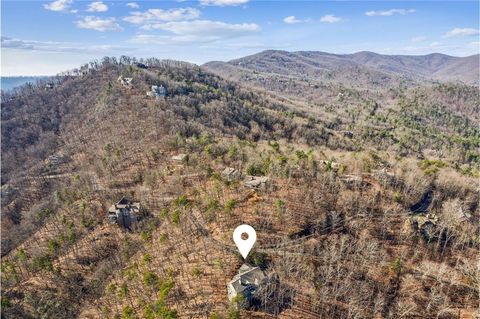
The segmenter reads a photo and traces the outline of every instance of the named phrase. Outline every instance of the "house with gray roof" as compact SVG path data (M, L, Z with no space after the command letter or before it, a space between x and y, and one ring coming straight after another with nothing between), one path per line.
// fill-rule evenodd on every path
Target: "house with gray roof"
M131 201L127 198L123 197L120 201L110 207L108 213L108 219L110 224L116 224L121 227L131 230L131 227L139 221L141 217L141 212L140 203Z
M266 280L266 276L260 268L245 264L240 267L237 275L227 284L228 292L228 297L231 302L237 295L242 295L247 301L251 300L251 299L259 285Z
M147 96L157 98L155 99L165 98L167 94L167 89L162 85L158 86L156 85L152 85L151 88L151 90L147 92Z

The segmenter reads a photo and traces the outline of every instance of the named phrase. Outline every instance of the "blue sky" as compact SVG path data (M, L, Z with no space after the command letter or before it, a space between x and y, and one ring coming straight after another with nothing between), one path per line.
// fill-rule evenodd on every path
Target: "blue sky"
M1 3L2 8L1 53L2 75L47 75L73 68L81 64L107 55L112 56L128 55L132 56L165 58L188 61L199 64L214 60L228 60L269 49L294 51L301 50L315 50L336 53L350 53L367 50L385 54L409 54L416 55L438 52L456 56L465 56L479 53L479 2L415 1L270 1L236 0L160 1L86 1L65 0L45 1L5 1Z

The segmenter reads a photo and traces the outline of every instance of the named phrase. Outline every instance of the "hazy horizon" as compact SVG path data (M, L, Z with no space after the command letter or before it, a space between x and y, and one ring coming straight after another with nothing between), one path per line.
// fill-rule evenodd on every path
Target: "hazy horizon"
M266 49L251 54L248 56L252 55L259 54L266 51L283 51L292 53L295 52L320 52L328 54L341 55L347 55L356 54L362 52L368 52L385 56L426 56L435 54L439 54L448 56L456 58L465 58L477 55L480 53L464 56L458 56L446 54L439 52L434 52L423 54L384 54L372 51L365 50L348 53L343 53L329 52L318 50L297 50L293 51L276 49ZM38 78L58 75L59 73L71 70L95 59L91 59L91 60L79 62L78 64L72 68L63 70L59 72L50 74L29 74L7 75L1 74L0 77L4 78L33 77L38 77ZM203 63L196 63L191 61L177 60L191 63L200 66L206 63L211 62L218 61L225 62L239 58L246 57L244 56L239 56L231 59L225 60L209 60ZM143 59L154 58L163 59L160 57L153 57L146 57ZM118 56L112 56L118 59L121 57L120 55ZM98 60L102 58L101 57L96 59Z

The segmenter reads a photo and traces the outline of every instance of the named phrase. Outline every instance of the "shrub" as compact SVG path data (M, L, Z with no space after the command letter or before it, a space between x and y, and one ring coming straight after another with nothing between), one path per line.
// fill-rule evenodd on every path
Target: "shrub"
M155 273L148 271L143 276L143 281L145 285L150 286L154 286L158 285L159 279L157 275Z
M124 298L127 296L128 292L128 287L126 283L122 283L119 288L118 293L118 297L123 299Z
M225 204L224 208L224 212L228 214L235 208L236 204L236 200L234 199L229 199Z
M271 148L272 146L272 150L273 148L277 153L280 150L280 146L278 142L274 141L273 142L269 141L268 143Z
M51 239L48 242L48 249L51 254L55 254L60 247L61 247L60 243L57 240Z
M187 206L189 203L189 201L186 195L180 195L176 200L175 198L174 204L177 206Z
M50 256L48 255L42 255L44 256L37 257L33 259L33 266L35 269L44 270L53 271L53 264Z
M397 258L390 264L390 268L397 276L399 275L403 272L404 268L404 264L401 258Z
M236 156L238 152L238 150L236 146L235 145L231 145L228 150L227 155L228 158L230 159L234 159Z
M152 257L149 253L145 253L143 256L143 260L145 263L149 263L152 259Z
M246 171L248 175L259 176L266 175L266 174L268 171L270 165L270 161L268 160L267 160L263 163L253 163L248 165Z
M133 319L135 318L134 314L134 310L129 306L124 306L122 312L122 314L121 318L124 319Z
M398 191L397 191L393 194L393 198L396 203L401 203L402 199L402 196L400 192Z
M203 270L201 268L197 267L195 267L194 269L193 267L192 274L193 276L198 278L199 277L203 274Z
M180 223L180 212L178 209L176 210L172 213L172 223L176 224L174 225L179 225Z
M302 150L297 150L296 153L297 159L300 160L298 161L303 160L308 158L308 155Z
M432 175L438 172L440 168L442 168L446 166L445 162L444 162L440 160L433 160L425 159L418 163L419 168L423 170L426 175Z
M255 266L262 267L260 268L265 268L268 260L267 259L267 254L258 252L256 251L251 251L248 257L248 261Z
M282 200L278 199L275 201L276 211L279 216L282 216L284 214L285 210L285 204Z

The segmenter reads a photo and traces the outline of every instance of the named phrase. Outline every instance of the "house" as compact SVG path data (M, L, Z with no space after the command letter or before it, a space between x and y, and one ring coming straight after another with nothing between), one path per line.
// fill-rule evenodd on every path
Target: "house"
M57 154L50 155L45 162L48 165L53 165L51 166L63 164L68 162L69 160L69 158L66 154L62 153L55 153Z
M353 188L364 188L370 185L370 183L366 180L364 180L361 176L353 175L342 175L338 178L350 189Z
M133 78L129 77L125 77L125 78L121 76L116 80L119 82L125 87L127 88L131 88L132 86L132 82Z
M188 157L188 155L186 154L180 153L182 154L175 155L170 158L174 161L183 163L183 162L187 161Z
M258 267L255 267L245 264L240 267L237 275L227 284L228 293L228 297L230 301L239 295L243 295L246 301L250 301L256 290L260 284L266 281L266 276L262 270Z
M238 177L240 176L239 171L234 168L230 167L226 167L222 172L222 176L227 179L227 181L231 182L232 181Z
M321 160L320 159L319 163L322 164L324 169L328 171L330 170L337 171L339 170L340 166L340 164L336 162L333 161Z
M438 221L438 217L434 214L419 214L413 215L410 219L410 223L414 231L418 232L423 236L426 241L429 241L434 238L435 231Z
M152 85L151 87L151 91L149 91L147 92L147 96L151 97L155 97L156 99L165 98L167 94L167 92L166 88L162 85L158 86L156 85Z
M261 189L265 188L266 184L269 180L269 177L263 176L247 176L244 182L244 185L249 188L256 189Z
M54 84L52 83L46 83L44 89L46 90L50 90L54 88Z
M110 224L116 224L123 228L129 229L133 225L141 219L141 212L140 203L131 201L123 196L120 201L110 207L108 211L108 219Z

